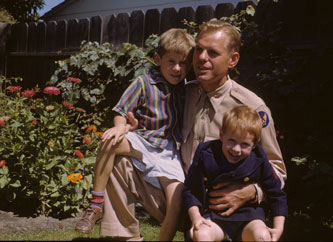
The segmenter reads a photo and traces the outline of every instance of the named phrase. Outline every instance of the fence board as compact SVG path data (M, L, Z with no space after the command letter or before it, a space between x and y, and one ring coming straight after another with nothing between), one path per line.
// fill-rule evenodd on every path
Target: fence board
M36 40L37 34L37 23L30 23L28 26L28 42L27 46L28 52L36 52L37 46L37 38ZM19 50L22 52L25 52L23 51Z
M67 22L66 20L62 20L57 22L56 31L56 50L61 50L65 48L66 47L67 31Z
M218 4L215 11L215 17L219 19L219 18L224 17L229 17L234 13L235 7L234 8L233 4L229 3L220 3L222 4Z
M179 9L177 19L178 23L178 27L181 28L185 28L184 22L183 22L185 18L188 22L194 22L195 20L195 12L193 8L194 7L184 7Z
M27 47L28 31L28 24L24 23L22 23L17 25L17 31L18 31L16 36L17 38L17 44L16 51L20 51L23 52L27 51Z
M209 20L213 18L214 18L214 9L209 5L202 5L204 6L200 6L197 8L196 15L195 19L198 24L200 24Z
M69 49L74 48L78 48L80 45L79 28L79 24L77 19L72 19L68 21L67 28L67 29L66 48Z
M90 23L90 30L89 41L93 41L91 42L97 41L99 43L101 42L102 32L101 34L102 28L102 20L101 16L95 16L91 18Z
M117 15L116 22L116 36L115 43L114 43L116 47L121 47L123 43L128 42L129 40L129 15L126 13L121 13Z
M56 50L57 34L56 32L57 28L57 22L55 21L49 21L48 23L47 21L46 34L46 38L45 51L54 51Z
M163 9L161 15L161 20L160 33L163 33L168 30L172 28L178 27L177 26L177 20L178 20L177 16L177 12L175 8L165 8L167 9Z
M79 26L79 33L78 38L79 46L83 40L89 41L90 29L90 19L88 18L83 18L85 19L80 19L78 24Z
M108 41L113 44L115 44L116 40L116 34L117 36L116 27L116 17L113 15L112 14L107 24Z
M100 28L102 28L101 32L102 30L101 37L101 43L110 42L109 40L108 25L109 21L110 23L111 15L105 15L107 16L103 16L102 21L102 27Z
M129 42L136 45L140 47L144 46L144 39L143 41L144 35L144 15L143 11L139 10L141 11L133 11L130 17L129 22L129 30L130 35L129 38Z
M37 24L36 35L36 50L37 52L41 52L45 51L46 39L46 26L47 26L45 22L40 22Z
M148 9L145 16L145 25L144 30L145 28L144 35L144 39L146 39L152 34L159 34L160 24L160 14L158 10L156 9Z

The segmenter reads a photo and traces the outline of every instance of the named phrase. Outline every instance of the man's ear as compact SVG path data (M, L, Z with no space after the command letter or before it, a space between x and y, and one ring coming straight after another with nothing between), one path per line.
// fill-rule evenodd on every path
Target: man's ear
M240 56L238 52L233 52L230 57L229 68L230 69L234 68L237 64L240 58Z
M155 52L154 55L154 59L157 66L161 66L160 65L161 58L160 55Z

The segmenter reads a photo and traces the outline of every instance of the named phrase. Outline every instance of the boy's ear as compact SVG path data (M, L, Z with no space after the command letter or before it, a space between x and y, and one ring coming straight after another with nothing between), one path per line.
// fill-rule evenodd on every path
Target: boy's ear
M160 55L155 52L154 55L154 59L157 66L161 66L160 65L161 58Z

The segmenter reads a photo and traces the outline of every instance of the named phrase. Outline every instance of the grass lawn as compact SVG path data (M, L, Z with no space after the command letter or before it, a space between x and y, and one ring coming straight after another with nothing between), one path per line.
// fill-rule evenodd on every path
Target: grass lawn
M110 238L104 237L99 236L99 225L96 225L93 233L89 235L85 234L79 233L72 229L57 231L40 232L28 233L4 234L0 234L0 241L110 241ZM158 223L154 220L149 218L145 218L140 221L140 226L141 234L144 238L145 241L157 241L160 227ZM177 232L174 238L174 241L184 241L183 234L182 232Z

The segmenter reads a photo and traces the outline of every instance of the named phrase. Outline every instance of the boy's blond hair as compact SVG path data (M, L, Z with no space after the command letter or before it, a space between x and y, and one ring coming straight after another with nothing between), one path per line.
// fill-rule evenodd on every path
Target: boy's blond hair
M213 19L200 25L199 29L200 27L199 35L204 32L209 32L222 31L229 36L229 40L226 46L225 47L229 50L229 54L231 54L234 52L239 52L241 45L241 37L239 32L234 26L227 22L220 20Z
M259 143L261 135L262 121L258 113L253 109L248 106L238 106L226 111L223 117L222 130L224 134L228 132L235 133L239 133L244 135L251 134L255 137L253 141L255 144Z
M192 51L195 46L195 41L193 37L188 33L187 33L185 29L176 28L172 28L162 34L160 38L159 45L157 49L157 54L161 57L168 52L173 52L186 56L190 61L191 59L187 56L192 53Z

